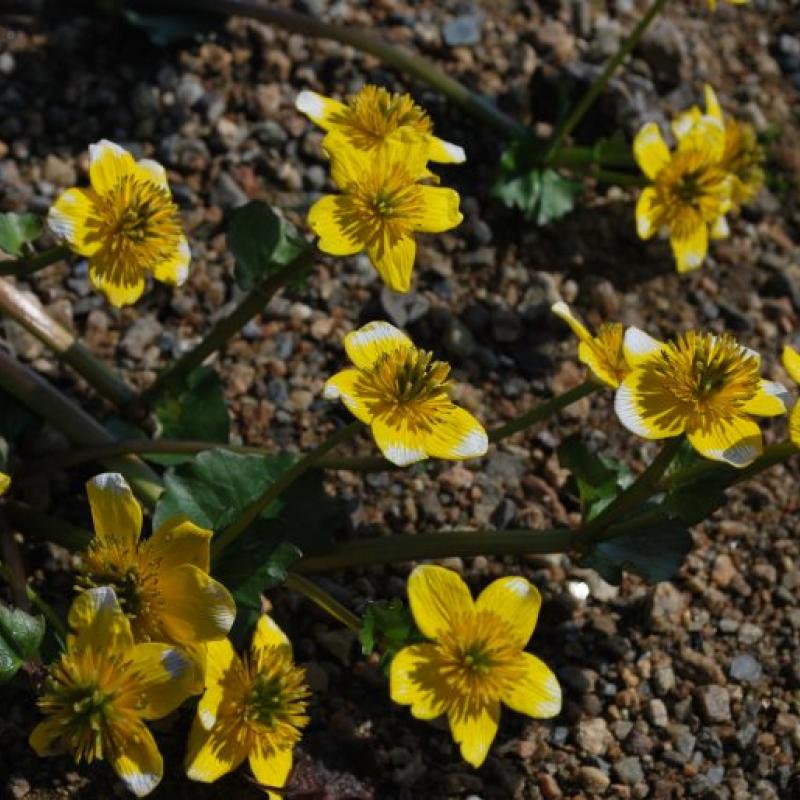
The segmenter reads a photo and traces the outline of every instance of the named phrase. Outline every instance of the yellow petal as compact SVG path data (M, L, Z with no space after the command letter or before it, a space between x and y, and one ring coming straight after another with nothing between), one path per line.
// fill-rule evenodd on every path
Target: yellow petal
M638 236L644 240L651 238L657 232L658 228L654 207L657 201L657 194L655 189L647 187L641 192L637 201L635 215Z
M223 585L193 565L187 564L162 572L158 588L164 604L161 614L161 621L167 633L176 642L190 642L222 639L227 635L235 619L236 607L232 596Z
M249 764L257 782L263 786L273 788L281 788L285 785L292 768L292 747L274 747L267 737L259 737L254 744L249 755Z
M693 107L682 113L672 122L671 126L676 140L679 140L688 133L701 117L702 113L697 106Z
M371 430L376 444L386 459L398 466L407 466L427 458L428 454L426 450L427 436L426 431L410 428L407 421L397 414L374 417L370 424Z
M708 249L708 230L705 222L700 221L685 235L670 234L670 242L676 262L676 266L679 273L684 273L699 268L702 264Z
M689 441L699 453L707 458L728 463L735 467L745 467L761 454L763 448L761 431L755 422L745 417L734 417L729 419L719 420L705 427L687 431Z
M704 89L706 112L707 115L715 119L720 123L724 123L722 110L716 95L711 85L705 84Z
M222 639L205 643L206 655L206 687L212 687L228 681L230 675L241 668L241 662L235 652L231 643L228 639Z
M142 159L135 163L138 176L141 180L153 182L161 188L169 191L169 186L166 171L162 165L155 161L150 159Z
M222 720L210 731L206 731L196 716L189 735L186 759L186 774L192 780L209 783L234 770L245 760L249 752L249 738L246 727L237 720L229 718Z
M800 403L797 403L793 408L790 417L789 423L790 435L790 439L796 446L800 447Z
M111 263L105 255L98 253L89 260L89 279L95 289L104 295L110 304L118 308L133 304L141 297L146 285L144 274L139 270L120 263Z
M616 392L614 407L620 422L630 431L647 439L657 439L668 438L679 435L685 430L686 416L676 410L672 394L648 391L648 376L641 370L634 370L620 385Z
M724 215L720 215L712 224L710 232L710 237L715 240L727 238L730 234L730 229L726 218Z
M125 652L133 646L134 642L129 622L126 616L122 611L113 588L106 586L84 590L77 595L70 608L68 615L68 624L75 634L70 637L72 645L77 649L89 649L113 652Z
M426 638L435 640L441 631L447 631L452 625L452 619L462 615L471 614L474 609L474 604L468 588L459 575L451 570L433 565L420 565L413 570L408 580L407 588L410 607L415 621L420 631Z
M741 409L744 413L767 417L785 414L790 400L788 393L783 385L774 381L761 380L757 394L753 398L743 405Z
M349 333L344 338L344 348L351 361L357 368L367 370L371 368L383 354L392 353L399 349L408 349L414 346L409 337L391 324L381 321L375 321L366 324L357 330Z
M114 189L122 178L136 174L136 164L132 156L118 145L105 139L89 146L89 158L90 164L89 171L92 188L99 194L104 194Z
M335 118L345 116L347 112L347 105L309 90L303 90L298 95L295 102L295 108L325 130L329 130L335 123Z
M61 193L48 211L48 225L55 234L66 241L70 248L77 253L84 256L92 256L102 245L103 241L97 234L98 224L96 206L97 196L94 191L80 188L72 188Z
M552 718L561 712L562 696L561 688L556 677L546 664L530 653L524 652L520 655L524 671L502 697L502 701L513 710L534 718Z
M800 383L800 353L789 345L783 347L782 356L782 363L785 369L794 381Z
M134 646L128 656L131 663L130 669L136 676L136 684L134 688L137 699L137 711L143 719L151 720L163 717L175 710L195 689L195 669L195 665L185 653L174 647L159 643L141 643Z
M657 124L652 122L644 125L635 138L633 145L634 155L640 167L648 178L654 179L658 174L670 161L670 154Z
M578 346L578 355L580 362L588 366L593 373L598 379L611 388L615 389L619 386L621 378L617 372L609 368L606 360L598 349L598 345L582 342Z
M411 280L416 252L416 246L414 240L410 235L402 234L395 238L388 234L370 245L367 251L371 262L387 286L397 292L408 292L411 285Z
M430 457L451 460L461 460L483 456L488 450L488 438L485 429L475 417L464 409L454 405L450 411L436 418L431 431L425 435L423 448Z
M259 651L276 647L291 646L289 639L273 619L268 614L262 614L259 619L256 626L251 643L251 651L255 656Z
M325 398L330 400L341 399L350 412L358 419L367 424L371 422L373 415L369 408L360 395L359 386L361 375L359 370L352 368L347 368L337 373L326 381L323 392Z
M462 758L476 768L480 767L488 754L489 749L496 735L500 716L500 703L488 703L476 709L471 707L448 712L448 718L453 738L459 744Z
M181 286L186 280L189 273L189 266L191 259L191 253L186 236L181 236L172 256L172 257L157 265L153 270L154 279L172 286Z
M386 174L379 172L386 159L385 147L372 152L366 152L354 147L349 137L341 132L334 130L325 137L322 144L324 150L331 160L331 178L339 189L345 190L354 185L362 185L366 176L372 174Z
M444 714L446 710L446 699L451 692L442 676L441 661L438 657L437 645L430 643L422 643L405 647L392 659L390 667L390 698L397 704L411 706L411 713L416 718L426 720L434 719Z
M333 255L340 256L353 255L363 250L366 245L365 235L358 224L354 224L353 220L358 218L357 211L352 208L352 202L348 197L341 195L327 195L316 202L309 211L307 221L314 233L319 237L318 246L321 251Z
M191 564L208 573L210 566L210 542L213 532L198 526L184 515L177 515L165 521L142 546L142 550L146 557L153 562L157 562L160 569L165 571L184 564Z
M423 216L416 229L424 232L437 233L451 229L461 223L463 216L459 210L460 199L458 193L452 189L427 186L420 186L424 205Z
M429 141L430 147L428 156L429 160L438 163L464 163L466 159L466 155L464 149L458 145L443 140L436 137L430 137Z
M537 588L523 577L510 576L495 580L482 591L475 602L475 610L489 612L496 616L508 626L513 645L521 650L526 646L535 629L541 605L541 596Z
M623 349L626 361L632 368L639 366L654 356L664 348L665 344L654 338L640 329L632 326L625 331L623 342Z
M64 731L62 721L51 717L44 720L36 725L29 737L29 743L32 748L38 755L42 757L59 754L64 752L66 748L66 743L64 740Z
M11 484L11 479L9 475L5 473L0 471L0 497L7 492Z
M104 473L96 476L87 482L86 487L93 520L96 538L101 544L114 544L128 553L136 549L141 531L143 517L141 508L124 477L118 473Z
M143 797L151 793L160 783L163 773L163 761L154 738L148 728L142 723L138 723L133 731L125 730L126 736L116 736L110 758L112 767L131 792L138 797Z
M678 152L684 152L692 150L702 153L705 160L708 164L716 164L721 160L724 154L725 142L725 136L724 127L721 121L710 116L702 115L686 134L678 142Z
M583 342L592 342L593 338L591 334L585 326L574 316L566 303L559 301L551 306L551 311L568 325L576 337Z

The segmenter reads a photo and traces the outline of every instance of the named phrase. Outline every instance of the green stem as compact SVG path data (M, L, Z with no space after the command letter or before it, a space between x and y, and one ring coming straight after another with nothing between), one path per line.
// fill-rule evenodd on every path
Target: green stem
M56 246L30 256L24 256L16 260L0 263L0 275L14 275L24 278L52 264L65 259L70 255L70 250L65 246Z
M180 357L162 372L148 390L144 392L142 398L145 403L149 404L162 393L169 384L187 375L194 369L203 363L208 356L224 346L229 339L240 331L245 324L265 307L276 293L287 284L301 277L309 268L313 259L313 251L309 247L291 262L258 285L253 287L242 299L229 315L217 321L198 345Z
M6 280L0 278L0 312L12 319L49 348L64 362L70 366L78 373L101 395L120 408L130 408L137 400L138 394L79 342L68 330L51 318L37 302Z
M604 89L617 69L635 48L645 32L655 18L663 9L668 0L654 0L647 12L621 46L613 58L608 62L603 70L568 116L559 127L548 150L546 163L550 164L551 160L560 149L562 144L578 125Z
M567 391L545 402L538 405L507 423L489 431L488 435L491 442L497 442L548 418L573 403L591 394L601 388L599 384L589 379Z
M351 612L328 593L311 581L301 575L289 572L285 584L288 588L306 597L338 621L357 634L361 627L361 619Z
M683 443L684 437L680 435L667 440L660 452L640 476L626 489L622 492L602 511L595 517L583 526L580 533L585 537L591 537L605 530L610 524L629 511L635 508L649 498L658 488L659 482Z
M0 386L11 394L27 408L43 417L66 436L73 444L85 446L103 445L114 441L113 436L93 417L83 410L39 375L0 350ZM137 496L151 508L163 490L161 478L152 469L137 458L129 456L104 460L104 466L111 471L118 471L126 477Z
M244 510L234 522L220 533L212 542L212 557L217 557L247 529L263 511L267 508L296 480L309 469L314 466L319 458L342 443L354 437L363 427L361 422L356 421L336 431L317 447L299 459L264 490L260 496Z
M50 625L58 634L62 641L66 640L68 633L66 627L56 612L47 602L43 600L35 590L26 581L25 589L28 600L40 610ZM0 577L10 583L12 579L12 577L6 565L0 562Z

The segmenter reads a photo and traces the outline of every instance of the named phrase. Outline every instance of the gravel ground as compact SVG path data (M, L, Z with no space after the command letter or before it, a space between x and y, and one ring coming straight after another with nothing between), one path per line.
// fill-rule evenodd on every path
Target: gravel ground
M46 210L59 190L86 179L86 145L104 136L166 164L195 255L191 278L179 292L156 285L134 309L115 311L90 289L85 270L55 264L26 285L53 315L137 386L147 386L161 366L193 344L237 296L224 234L230 211L250 198L266 198L302 227L305 209L329 186L317 132L293 109L294 96L303 88L346 95L368 80L413 93L434 117L439 135L467 147L469 166L442 168L443 182L461 191L465 222L455 231L426 239L420 247L415 292L404 298L385 291L364 257L335 261L320 257L307 287L285 293L229 343L216 363L226 388L236 441L288 449L312 447L343 412L319 397L324 379L344 364L341 335L369 319L388 317L454 364L459 401L489 424L508 419L537 400L581 381L573 340L547 309L562 296L593 324L615 318L665 336L692 326L731 331L764 354L767 376L787 380L776 360L783 342L792 340L800 307L800 8L796 0L761 0L743 8L724 4L709 18L701 0L671 3L621 78L615 81L577 132L582 141L623 128L629 135L648 119L663 120L698 97L704 81L714 83L728 112L749 120L769 139L769 188L732 225L732 237L715 245L703 271L678 278L667 245L637 241L628 191L589 186L580 209L545 229L526 225L488 196L501 142L424 86L415 85L352 49L236 19L192 42L156 48L139 31L97 18L63 16L43 25L0 21L0 210ZM288 797L343 798L789 798L800 797L800 557L796 469L783 467L730 492L731 504L692 532L696 546L675 582L648 586L631 577L616 589L564 558L447 560L477 589L501 573L523 572L541 588L546 602L531 648L558 672L566 692L563 714L542 723L506 713L491 756L477 772L462 762L442 725L418 722L390 703L380 670L363 660L350 636L285 590L270 593L277 619L290 633L315 693L312 717ZM299 1L297 7L335 22L374 28L390 40L417 49L458 79L494 97L505 110L546 134L560 88L580 93L637 17L632 1L573 0L485 4ZM641 467L652 450L620 429L606 394L568 408L556 423L511 439L480 462L415 467L400 474L330 474L329 490L347 502L350 537L469 526L544 526L577 521L577 505L554 453L562 438L578 431L593 446ZM0 688L0 788L10 799L102 798L126 794L106 766L76 768L67 760L37 760L25 742L35 718L30 685ZM207 788L182 780L180 765L189 712L156 723L168 771L154 797L263 797L241 772ZM407 567L353 572L326 586L355 611L371 599L403 595ZM7 347L102 416L110 413L73 374L60 368L35 340L5 322ZM72 471L20 487L29 499L86 525L88 511L76 494L89 472ZM27 563L46 597L67 598L72 582L69 555L55 547L26 542ZM34 454L66 444L48 430L26 446ZM372 452L365 437L352 452Z

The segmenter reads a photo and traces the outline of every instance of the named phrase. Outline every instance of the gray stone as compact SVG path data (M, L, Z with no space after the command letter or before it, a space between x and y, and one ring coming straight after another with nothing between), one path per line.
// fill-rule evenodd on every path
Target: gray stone
M605 754L613 739L603 718L599 717L598 718L587 720L582 720L578 725L576 736L576 740L578 745L582 750L590 755L600 756Z
M593 795L600 794L606 790L610 783L610 778L600 768L589 766L584 766L579 769L578 776L579 781L584 790L585 790Z
M654 699L649 702L649 716L651 721L654 726L663 728L667 726L669 719L668 713L665 704L659 699Z
M120 345L122 349L126 354L135 359L141 359L144 355L145 350L157 340L163 329L162 324L152 315L138 317L128 329L122 339Z
M175 91L176 101L181 105L187 107L191 107L201 99L205 93L205 88L200 78L192 74L184 74L178 81Z
M249 199L247 195L244 191L230 174L226 172L221 172L213 185L210 192L210 197L213 204L219 207L223 210L230 210L241 206L247 203Z
M16 776L9 779L6 785L6 790L8 794L8 797L14 800L21 800L27 796L31 790L31 786L29 782L26 778L20 776Z
M449 20L444 25L442 31L444 42L450 47L474 45L480 42L483 17L481 13L473 13L460 15Z
M468 358L474 354L477 345L475 339L469 329L460 322L456 318L452 318L445 335L443 344L445 349L448 354L460 358Z
M644 775L640 760L636 755L618 760L613 766L614 771L619 781L626 785L634 785L644 781Z
M730 699L728 690L722 686L712 684L707 686L699 687L696 691L696 696L699 703L701 713L706 721L710 723L728 722L731 718Z
M425 297L414 292L402 293L393 291L385 285L381 291L381 304L390 318L397 326L402 328L424 316L430 308L430 303Z
M762 668L760 663L752 655L745 653L740 653L733 658L729 667L729 675L733 680L741 682L753 682L758 680L762 674Z
M668 728L675 750L687 759L690 758L695 749L696 739L688 725L677 723L671 723Z

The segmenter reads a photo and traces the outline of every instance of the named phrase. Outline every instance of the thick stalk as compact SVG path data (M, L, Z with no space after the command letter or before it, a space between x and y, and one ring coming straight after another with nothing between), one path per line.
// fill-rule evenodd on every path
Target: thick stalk
M114 441L113 436L97 421L39 375L0 350L0 386L11 394L27 408L42 416L76 445L91 446L106 444ZM137 496L149 506L153 506L163 490L161 479L152 469L136 457L126 456L104 460L104 465L108 470L120 472L126 477Z
M15 275L24 278L52 264L70 257L70 250L65 246L56 246L30 256L24 256L16 260L0 262L0 275Z
M604 89L618 68L636 47L645 32L655 18L663 9L668 0L654 0L644 17L639 22L631 33L621 45L617 53L612 57L603 70L568 116L559 127L548 150L546 163L550 164L566 139L578 125Z
M337 430L317 447L299 459L274 482L267 487L258 498L245 509L233 523L219 534L212 542L212 557L217 557L249 527L261 513L273 503L298 478L317 463L318 459L340 444L354 437L364 425L357 421Z
M5 279L0 279L0 312L12 319L49 348L64 362L70 366L88 382L98 393L120 408L131 407L138 398L137 393L79 342L66 328L50 317L38 303Z
M304 596L313 602L320 608L351 630L357 633L361 627L361 619L351 612L328 593L311 581L301 575L289 572L285 584L288 588Z
M202 364L208 356L224 346L229 339L240 331L247 322L262 310L282 287L303 275L311 265L313 258L313 251L309 247L290 263L250 290L228 316L217 321L198 345L177 359L161 373L153 384L143 395L143 400L147 403L158 397L169 384L187 375L194 369Z

